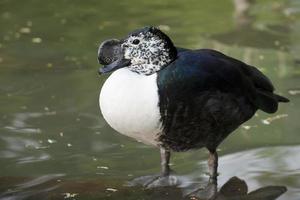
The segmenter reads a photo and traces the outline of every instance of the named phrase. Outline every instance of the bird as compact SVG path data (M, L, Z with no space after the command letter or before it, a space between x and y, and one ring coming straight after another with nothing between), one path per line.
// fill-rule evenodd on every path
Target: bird
M168 177L171 171L169 163L172 152L183 152L193 149L205 148L209 151L208 162L208 169L211 180L217 180L218 157L217 148L226 137L254 115L258 109L268 113L275 113L278 108L278 104L282 102L290 102L287 98L274 93L274 87L269 78L255 67L212 49L198 49L194 50L175 46L172 40L162 31L158 28L153 26L146 26L130 33L122 39L109 39L102 42L98 49L98 62L102 65L99 69L99 75L111 73L102 86L99 98L100 109L104 119L113 129L120 133L136 140L156 147L160 149L161 165L161 177Z

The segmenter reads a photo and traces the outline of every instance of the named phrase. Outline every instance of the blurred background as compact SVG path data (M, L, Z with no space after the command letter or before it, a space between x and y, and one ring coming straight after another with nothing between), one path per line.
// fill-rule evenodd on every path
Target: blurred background
M182 199L185 191L207 182L206 149L173 154L172 166L182 183L177 187L146 190L137 186L129 187L130 181L137 177L159 173L160 169L158 150L144 145L117 133L106 124L99 111L98 98L101 86L108 76L98 76L97 47L105 39L123 37L133 30L148 25L156 25L171 37L176 46L191 48L213 48L257 67L271 79L279 93L289 98L291 102L287 104L281 104L277 113L272 116L258 111L255 117L229 136L219 148L220 161L219 170L219 188L231 177L237 176L247 182L249 191L271 185L282 185L287 187L288 191L278 199L283 200L295 200L300 198L300 34L300 0L191 0L187 1L173 0L130 1L110 0L93 0L85 1L73 0L47 1L29 0L25 1L9 0L0 0L0 199L178 199Z

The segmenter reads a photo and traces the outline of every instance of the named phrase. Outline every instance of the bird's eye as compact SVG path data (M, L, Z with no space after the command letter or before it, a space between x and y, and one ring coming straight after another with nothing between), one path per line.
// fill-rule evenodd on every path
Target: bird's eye
M139 39L135 39L131 42L136 45L140 43L140 40Z

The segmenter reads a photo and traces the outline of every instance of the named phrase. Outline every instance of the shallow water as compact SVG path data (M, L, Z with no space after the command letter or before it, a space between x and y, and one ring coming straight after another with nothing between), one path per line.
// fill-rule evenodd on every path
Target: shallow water
M300 6L299 0L284 0L280 1L258 0L243 11L231 1L205 0L180 1L175 0L129 1L45 1L29 0L25 2L9 0L0 0L0 186L0 199L149 199L192 199L186 195L207 184L206 165L207 152L203 150L172 154L172 167L176 173L177 186L146 189L133 183L136 178L157 174L160 169L158 150L132 140L115 132L105 122L101 116L98 106L98 95L102 84L108 76L98 76L96 54L98 43L108 38L121 37L133 30L150 24L160 26L173 40L177 46L192 48L214 48L258 67L273 81L278 93L287 96L292 102L288 104L282 104L276 114L270 115L260 112L227 138L219 148L220 159L218 188L220 188L231 178L236 176L245 181L248 186L248 192L272 185L286 186L288 190L278 200L295 200L300 198L300 126L299 122L300 94Z

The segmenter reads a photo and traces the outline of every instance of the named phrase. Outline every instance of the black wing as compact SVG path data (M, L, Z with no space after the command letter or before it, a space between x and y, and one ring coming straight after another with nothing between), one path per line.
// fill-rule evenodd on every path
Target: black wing
M185 76L183 77L189 80L197 78L198 74L203 81L200 81L200 89L206 90L212 87L216 89L223 90L246 96L257 108L269 113L273 113L277 111L278 107L278 102L286 102L290 101L286 98L273 93L274 91L274 87L269 79L255 67L246 64L238 60L211 49L202 49L193 51L189 51L186 49L182 49L179 53L178 59L169 70L174 70L173 75ZM211 82L204 84L204 80Z

